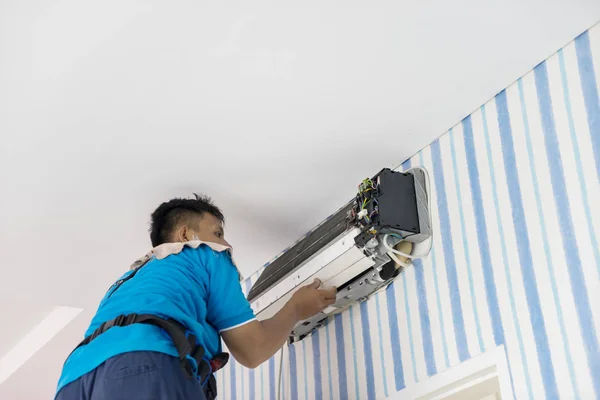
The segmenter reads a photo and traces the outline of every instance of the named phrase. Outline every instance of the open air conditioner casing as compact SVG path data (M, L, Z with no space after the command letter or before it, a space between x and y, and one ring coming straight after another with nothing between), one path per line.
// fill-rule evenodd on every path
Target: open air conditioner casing
M397 203L404 206L404 210L392 210L396 213L413 213L413 216L402 215L393 227L385 227L377 226L378 234L372 234L373 229L359 224L344 226L346 216L355 204L355 200L351 201L268 264L260 277L251 290L248 297L252 308L259 320L268 319L277 313L300 287L310 284L316 278L320 279L325 287L334 286L338 288L335 304L309 319L298 323L292 331L292 339L301 339L315 329L319 327L326 318L341 311L354 302L361 301L389 284L401 270L396 270L393 275L381 273L383 269L394 265L382 241L385 234L389 234L386 238L392 247L402 239L416 243L415 251L424 245L423 241L430 237L430 225L426 181L426 171L419 169L409 174L405 174L385 169L373 178L378 180L387 199L380 197L380 203L389 208ZM401 230L401 224L408 224L410 230ZM276 265L278 261L285 260L285 265ZM390 215L390 210L379 209ZM294 260L300 260L299 264L294 266ZM410 182L406 179L410 174Z

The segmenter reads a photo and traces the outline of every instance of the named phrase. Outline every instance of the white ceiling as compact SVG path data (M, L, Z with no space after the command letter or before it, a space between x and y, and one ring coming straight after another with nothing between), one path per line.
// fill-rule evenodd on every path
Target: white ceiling
M224 5L195 1L29 1L3 0L0 4L0 256L0 322L0 358L57 306L81 307L85 310L44 348L0 386L0 399L51 398L62 361L79 339L106 288L134 259L148 251L147 217L160 202L197 191L210 194L226 214L228 239L233 243L237 260L244 272L251 273L352 196L357 181L385 166L396 166L571 39L600 19L600 3L596 0L470 0L302 2L290 7L279 1L258 1Z

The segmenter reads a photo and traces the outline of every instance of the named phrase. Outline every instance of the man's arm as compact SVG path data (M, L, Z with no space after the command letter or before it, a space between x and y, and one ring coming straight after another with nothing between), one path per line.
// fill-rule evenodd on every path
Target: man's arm
M336 294L336 289L318 289L320 281L316 280L311 284L299 289L279 312L271 318L263 321L254 321L236 328L222 332L222 336L229 350L238 362L248 368L255 368L275 354L279 348L283 346L297 322L309 318L335 302Z

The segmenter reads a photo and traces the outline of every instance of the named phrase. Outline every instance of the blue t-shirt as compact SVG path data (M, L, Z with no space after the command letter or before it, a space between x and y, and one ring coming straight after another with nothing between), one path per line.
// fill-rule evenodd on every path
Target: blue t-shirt
M218 252L205 245L196 248L186 247L179 253L170 255L163 259L152 259L138 271L134 277L124 282L115 292L112 286L102 301L85 334L86 338L104 322L123 314L150 314L177 320L193 332L206 352L205 358L210 359L221 352L220 332L233 328L253 320L255 316L241 289L238 272L232 262L228 252ZM167 334L156 326L145 324L133 324L123 327L113 327L100 335L88 344L75 350L66 361L57 388L57 394L61 388L97 367L108 359L119 354L134 351L154 351L177 356L175 346ZM133 272L129 271L121 279Z

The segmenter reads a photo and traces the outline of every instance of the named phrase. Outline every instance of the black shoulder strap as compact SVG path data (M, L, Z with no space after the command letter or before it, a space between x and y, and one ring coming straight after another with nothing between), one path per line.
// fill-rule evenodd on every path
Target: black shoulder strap
M106 299L110 298L121 286L122 284L131 279L135 276L140 269L146 265L152 259L150 258L149 258L142 264L133 269L131 273L123 278L119 279L109 288L109 292L112 288L112 291L107 295Z

